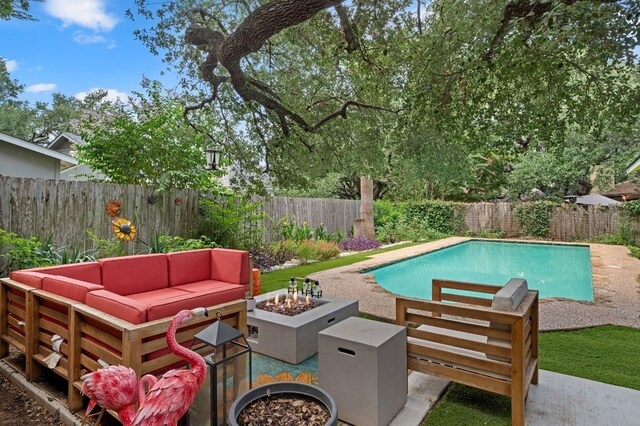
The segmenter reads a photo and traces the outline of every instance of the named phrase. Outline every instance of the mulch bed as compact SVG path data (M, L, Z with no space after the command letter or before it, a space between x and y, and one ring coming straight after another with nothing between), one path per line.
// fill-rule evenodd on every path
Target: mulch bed
M300 425L315 426L324 426L330 418L330 416L325 406L313 399L289 394L279 394L276 396L269 396L259 399L248 406L239 414L237 421L240 426L260 426L264 425L283 426L296 426Z
M51 425L62 426L63 424L54 417L49 412L34 401L30 399L28 395L9 382L4 376L0 374L0 425L5 426L30 426Z

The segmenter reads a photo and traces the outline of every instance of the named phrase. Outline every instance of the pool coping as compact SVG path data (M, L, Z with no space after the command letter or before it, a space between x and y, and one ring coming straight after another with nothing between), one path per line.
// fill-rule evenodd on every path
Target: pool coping
M553 298L541 300L541 330L566 330L606 324L615 324L640 328L640 291L635 280L640 273L640 260L628 256L629 251L626 247L597 244L515 239L488 239L465 237L451 237L444 239L378 254L362 262L312 274L312 278L320 280L326 293L341 297L357 298L360 302L360 310L365 313L388 319L395 319L395 294L388 292L377 283L374 276L366 271L445 248L471 240L585 246L590 247L591 268L594 297L594 302L578 301Z

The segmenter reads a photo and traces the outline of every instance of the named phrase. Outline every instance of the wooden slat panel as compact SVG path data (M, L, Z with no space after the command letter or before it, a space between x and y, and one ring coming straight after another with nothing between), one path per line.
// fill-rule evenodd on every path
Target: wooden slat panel
M14 316L10 315L9 317L8 315L8 324L13 328L24 332L25 325L23 323L21 326L20 321L19 319L18 319Z
M41 318L38 324L40 328L48 331L54 334L60 335L66 339L68 339L68 330L60 325L54 323L43 318Z
M492 303L492 299L487 299L469 296L453 294L449 293L442 292L440 298L441 301L448 301L467 304L483 306L487 307L491 307Z
M38 346L41 347L45 347L50 348L52 347L51 342L51 335L44 333L39 333L39 341L43 343ZM66 337L60 347L60 353L65 354L63 355L68 355L68 346Z
M509 364L494 360L470 356L448 351L438 349L430 348L416 344L408 343L406 348L412 357L420 357L430 359L443 360L443 362L450 362L460 366L465 366L474 370L482 370L499 375L508 376L511 374L511 368Z
M397 297L396 300L397 309L404 310L411 309L468 318L486 321L490 321L503 324L511 324L520 319L520 314L503 311L496 311L486 307L480 306L468 306L447 304L443 302L437 302L414 299L401 298Z
M424 372L435 376L467 385L477 387L496 393L507 396L511 396L510 384L509 382L464 370L454 369L440 364L408 357L407 365L408 369Z
M96 344L85 338L81 338L81 347L83 351L94 355L108 363L113 365L121 363L122 359L119 355L112 352L103 347Z
M66 313L62 313L56 310L50 308L41 304L39 306L39 313L46 316L50 317L62 323L67 323L68 321L68 316Z
M460 321L450 318L445 319L411 313L406 314L406 322L426 325L470 333L503 340L510 340L510 330L494 328L487 326Z
M9 335L3 336L1 336L2 340L6 341L8 343L13 346L17 349L22 353L26 352L25 351L24 337L16 334L16 333L9 329L8 334Z
M490 285L456 281L434 279L431 285L440 287L442 289L454 289L493 294L497 293L500 290L501 286Z
M7 310L10 314L12 314L21 319L24 319L26 314L27 313L23 310L18 308L14 305L10 305L12 304L8 305Z
M431 342L462 348L497 356L509 358L511 357L511 351L509 347L499 346L493 344L465 339L421 330L408 328L407 333L408 336Z
M153 359L142 363L142 375L147 374L164 367L183 360L177 356L172 353ZM196 352L204 356L211 353L211 347L208 346L197 349Z
M9 291L7 296L9 301L14 302L24 307L26 303L24 295L19 295Z
M161 336L156 339L146 342L142 343L141 354L145 355L150 353L167 347L166 338L165 336ZM194 335L211 325L212 324L206 324L199 327L181 332L176 333L176 341L181 342L187 341L192 339Z
M92 337L113 348L121 351L122 341L104 330L99 329L85 322L81 322L81 333Z
M63 365L63 359L60 360L60 364L53 369L50 370L54 372L64 379L68 379L68 365L66 365L66 361ZM45 363L44 358L45 357L40 354L36 354L35 356L34 354L34 359L44 366L46 366L46 361Z
M88 371L95 371L101 368L101 366L93 359L84 354L81 354L80 359L81 366ZM115 364L121 364L121 359Z

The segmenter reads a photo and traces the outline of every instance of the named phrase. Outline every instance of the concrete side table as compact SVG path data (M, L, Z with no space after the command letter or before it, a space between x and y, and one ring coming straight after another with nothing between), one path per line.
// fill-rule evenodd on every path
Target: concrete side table
M320 332L318 359L319 385L335 398L338 406L338 415L340 419L354 425L380 426L387 425L405 404L408 390L408 380L406 348L406 327L355 317L351 317Z

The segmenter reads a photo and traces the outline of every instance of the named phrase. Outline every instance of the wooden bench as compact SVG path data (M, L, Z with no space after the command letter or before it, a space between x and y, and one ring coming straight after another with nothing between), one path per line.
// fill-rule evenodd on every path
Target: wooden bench
M531 383L536 384L538 380L538 292L521 288L522 301L511 311L495 309L495 296L502 287L440 280L433 280L433 301L404 298L396 298L396 323L407 327L408 368L417 371L510 397L512 401L512 424L518 426L525 424L525 400ZM447 289L489 294L491 298L451 293Z

